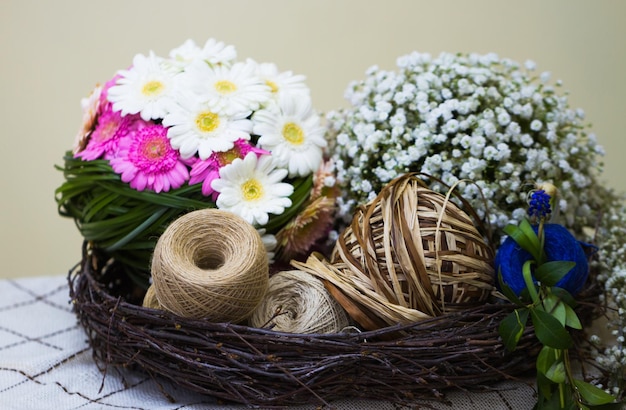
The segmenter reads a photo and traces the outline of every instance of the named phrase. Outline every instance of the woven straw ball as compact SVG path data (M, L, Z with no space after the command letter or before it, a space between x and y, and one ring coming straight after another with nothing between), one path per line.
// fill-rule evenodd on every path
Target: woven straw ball
M319 276L326 279L328 288L355 320L368 329L424 319L484 303L494 289L493 249L487 244L470 216L442 194L430 190L425 183L414 174L407 174L390 182L373 201L357 209L351 224L338 239L329 264L317 263L310 259L307 263L316 264L314 270L324 272Z

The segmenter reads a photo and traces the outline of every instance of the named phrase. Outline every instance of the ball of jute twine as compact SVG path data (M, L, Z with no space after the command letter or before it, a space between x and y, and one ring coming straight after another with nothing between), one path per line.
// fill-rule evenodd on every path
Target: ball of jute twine
M240 322L248 318L267 292L269 276L269 267L267 254L260 236L253 226L240 217L232 213L215 209L204 209L185 214L170 224L157 242L152 260L151 272L153 281L154 293L160 307L180 316L197 319L202 318L214 322Z
M411 323L454 311L468 308L484 302L494 289L493 250L486 242L474 223L479 220L472 209L466 206L474 219L450 200L451 189L446 196L430 190L426 184L414 174L406 174L390 182L373 201L358 208L351 223L339 237L330 261L313 254L305 263L293 262L293 266L317 276L326 281L326 286L354 320L367 329L375 329L400 323Z
M153 285L151 285L147 290L143 300L142 306L149 308L156 309L162 309L162 307L159 302L156 296L155 289Z
M268 328L276 331L294 333L336 333L347 327L349 323L348 316L342 307L330 294L319 279L305 272L298 270L276 272L269 280L268 294L249 318L250 326Z

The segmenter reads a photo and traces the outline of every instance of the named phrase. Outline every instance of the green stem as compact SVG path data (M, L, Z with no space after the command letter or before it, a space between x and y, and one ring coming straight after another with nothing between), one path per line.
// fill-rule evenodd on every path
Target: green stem
M544 228L545 218L543 217L539 219L538 230L537 234L540 244L540 252L539 254L541 259L536 262L540 265L546 261L545 248L545 241Z
M569 358L569 350L563 350L563 361L565 368L566 376L570 386L575 398L577 404L577 408L581 409L586 408L582 406L582 399L578 391L579 390L575 388L574 377L572 370L571 365Z
M533 281L531 270L531 265L536 262L529 260L524 263L522 271L524 281L529 292L529 294L532 300L534 305L538 306L540 302L539 296L536 289L535 285Z
M565 408L565 387L563 382L562 382L558 384L559 390L560 404L561 408ZM566 361L562 358L563 354L563 350L559 349L558 348L555 352L556 359L564 362ZM567 364L563 363L566 368L566 374L568 373L567 366L568 368ZM569 378L569 374L567 377Z

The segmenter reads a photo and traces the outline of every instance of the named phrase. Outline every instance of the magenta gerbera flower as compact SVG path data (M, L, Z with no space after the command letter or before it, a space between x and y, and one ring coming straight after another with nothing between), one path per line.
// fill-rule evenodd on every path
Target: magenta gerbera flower
M202 193L206 196L212 195L215 201L219 193L214 190L211 186L212 181L219 178L219 170L223 167L231 163L238 158L243 159L250 152L255 152L257 156L270 154L269 152L255 147L242 138L234 142L233 148L224 152L214 152L205 160L198 160L193 163L190 175L190 184L194 184L202 182Z
M189 178L189 172L177 151L173 149L167 136L167 129L156 123L139 128L131 137L120 139L118 156L109 161L115 173L121 174L122 181L129 183L131 187L139 191L147 189L157 192L164 192L181 187Z
M108 99L108 92L110 88L116 85L118 80L123 77L122 76L122 75L118 73L112 78L108 81L106 82L102 88L101 99L101 103L103 104L107 104L111 106L112 106L112 104Z
M94 160L102 157L106 159L111 159L117 150L120 139L135 132L137 125L138 116L134 115L130 115L122 117L120 113L112 111L110 104L108 104L97 120L97 124L89 137L89 140L84 150L76 154L76 157L80 157L84 160Z

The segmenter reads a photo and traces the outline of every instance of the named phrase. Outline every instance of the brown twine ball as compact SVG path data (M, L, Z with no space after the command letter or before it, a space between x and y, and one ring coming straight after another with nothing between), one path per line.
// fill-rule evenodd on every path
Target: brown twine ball
M215 209L204 209L188 213L172 222L158 240L152 260L152 273L154 292L160 306L180 316L192 318L202 318L215 322L240 322L248 317L264 297L268 287L269 267L267 255L260 236L253 226L240 217L232 213Z
M390 182L373 201L357 209L351 224L338 239L329 262L313 255L303 264L295 262L294 266L326 280L328 289L355 320L366 329L374 329L401 323L409 323L484 303L494 289L493 250L485 241L471 218L446 196L429 189L423 181L413 174L407 174Z
M330 294L319 279L305 272L298 270L277 272L269 280L268 294L249 318L250 326L259 328L264 327L277 331L293 333L336 333L348 326L349 322L348 316L342 307Z

